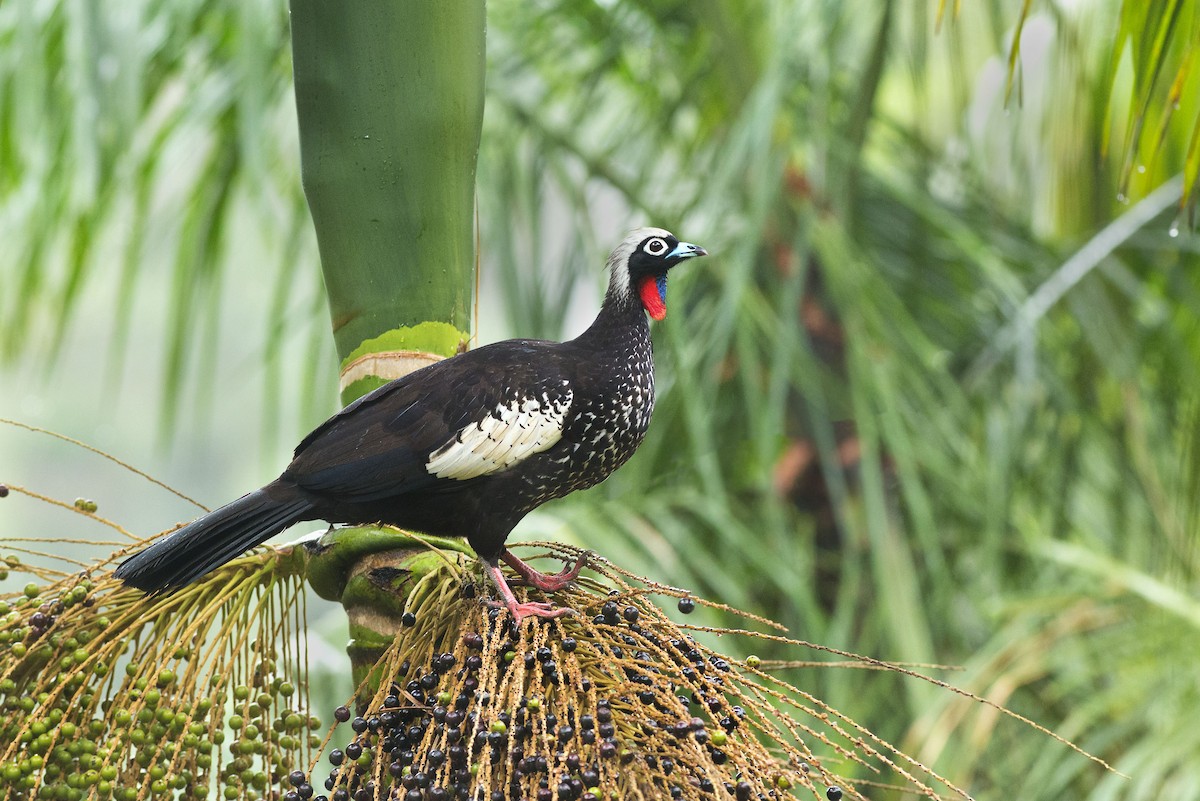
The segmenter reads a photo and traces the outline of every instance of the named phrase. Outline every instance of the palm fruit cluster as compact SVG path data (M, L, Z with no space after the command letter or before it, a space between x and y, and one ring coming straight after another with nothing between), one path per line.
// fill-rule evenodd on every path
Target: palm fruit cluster
M350 617L352 672L358 688L327 725L310 714L304 653L305 577L316 587L342 571L328 542L307 549L263 550L234 561L207 579L170 594L149 597L121 585L103 568L72 576L33 572L25 588L0 598L0 799L116 799L134 801L214 798L286 801L624 801L628 799L722 799L779 801L794 796L862 799L865 787L833 773L830 764L896 777L911 792L936 799L949 784L839 713L772 675L757 657L733 660L705 645L714 635L735 634L797 645L777 634L748 634L674 622L664 609L687 616L704 600L635 576L595 557L588 577L551 599L576 611L572 616L514 627L506 611L489 607L477 561L464 552L410 538L411 552L386 554L337 585ZM555 546L542 556L579 557L574 549ZM14 557L3 564L10 572L30 570ZM771 622L745 615L755 626Z
M517 630L506 612L483 604L477 589L487 586L468 555L448 552L435 559L410 559L412 573L398 573L388 565L367 577L375 591L396 588L395 625L387 648L369 656L355 701L334 711L335 724L349 729L347 746L331 750L313 770L295 777L304 787L315 787L317 801L620 801L624 799L728 799L763 801L790 797L795 793L841 798L841 783L802 742L805 732L822 738L839 758L851 757L856 746L836 743L804 723L789 723L779 707L801 709L794 690L758 669L760 659L733 661L704 646L688 627L673 622L660 607L671 601L685 614L695 609L695 600L683 592L645 583L597 558L591 562L598 579L585 579L552 599L577 611L571 617L526 622ZM572 549L554 547L559 558L579 557ZM804 709L806 716L827 717L825 710ZM387 605L373 594L374 609Z
M169 597L147 599L107 578L66 577L45 585L35 581L0 601L0 799L114 799L130 801L141 799L278 798L292 770L309 762L324 726L306 711L303 668L290 645L293 611L303 599L299 579L234 572L226 575L223 590L207 584Z

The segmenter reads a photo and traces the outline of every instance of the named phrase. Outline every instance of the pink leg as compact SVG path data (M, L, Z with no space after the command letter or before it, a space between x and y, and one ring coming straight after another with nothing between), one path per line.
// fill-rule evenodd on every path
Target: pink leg
M492 564L485 562L486 571L497 587L503 599L503 603L489 602L492 606L505 606L514 617L515 623L519 626L524 618L529 617L556 618L564 615L573 614L573 610L567 607L556 607L550 603L540 602L518 602L507 582L498 564Z
M543 574L533 568L506 549L502 555L502 559L519 574L527 584L543 591L552 592L566 588L575 580L586 565L590 552L586 551L581 554L572 566L566 567L559 573L552 575Z

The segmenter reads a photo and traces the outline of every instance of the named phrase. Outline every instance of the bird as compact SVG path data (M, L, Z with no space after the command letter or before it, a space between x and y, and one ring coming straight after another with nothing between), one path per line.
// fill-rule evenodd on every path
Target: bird
M480 559L501 600L490 603L508 609L518 625L527 617L554 618L572 611L546 602L517 600L499 565L503 560L527 583L548 593L563 589L578 577L587 555L553 575L543 574L514 556L504 543L523 516L547 501L599 484L633 455L646 434L656 400L649 320L665 318L667 273L685 260L707 255L705 248L682 241L664 229L646 227L631 231L607 258L608 284L601 308L592 324L576 338L564 342L524 339L505 340L469 350L402 376L355 400L311 432L296 446L292 461L274 481L174 531L124 560L113 573L126 584L153 594L170 592L189 584L296 523L311 520L350 525L384 524L437 536L464 538Z

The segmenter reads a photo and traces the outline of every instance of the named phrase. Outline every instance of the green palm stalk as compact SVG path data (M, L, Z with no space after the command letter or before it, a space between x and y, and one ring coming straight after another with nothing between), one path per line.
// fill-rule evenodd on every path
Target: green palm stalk
M469 305L475 278L474 215L475 171L483 113L485 11L482 0L464 3L393 2L385 0L356 5L351 12L336 4L297 0L292 3L292 32L304 186L316 230L341 369L342 400L347 403L394 378L464 349L470 337ZM369 675L376 644L388 643L398 630L399 617L388 613L386 596L373 591L371 582L356 578L381 557L407 571L412 552L394 550L402 534L368 527L330 532L312 566L320 593L345 605L350 615L355 676Z
M300 128L303 181L318 240L338 353L343 367L343 402L348 402L429 359L448 356L465 347L470 335L470 301L474 284L474 181L483 110L485 13L483 0L449 3L373 1L346 8L338 4L296 0L291 4L295 85Z

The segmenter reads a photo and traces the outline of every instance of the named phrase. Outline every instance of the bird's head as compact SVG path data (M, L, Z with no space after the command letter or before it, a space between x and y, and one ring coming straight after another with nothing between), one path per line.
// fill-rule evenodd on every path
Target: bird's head
M668 271L684 260L708 254L703 248L693 244L680 241L668 231L657 228L640 228L631 232L611 254L608 261L610 274L609 295L626 301L636 299L653 319L662 320L666 313L665 301Z

